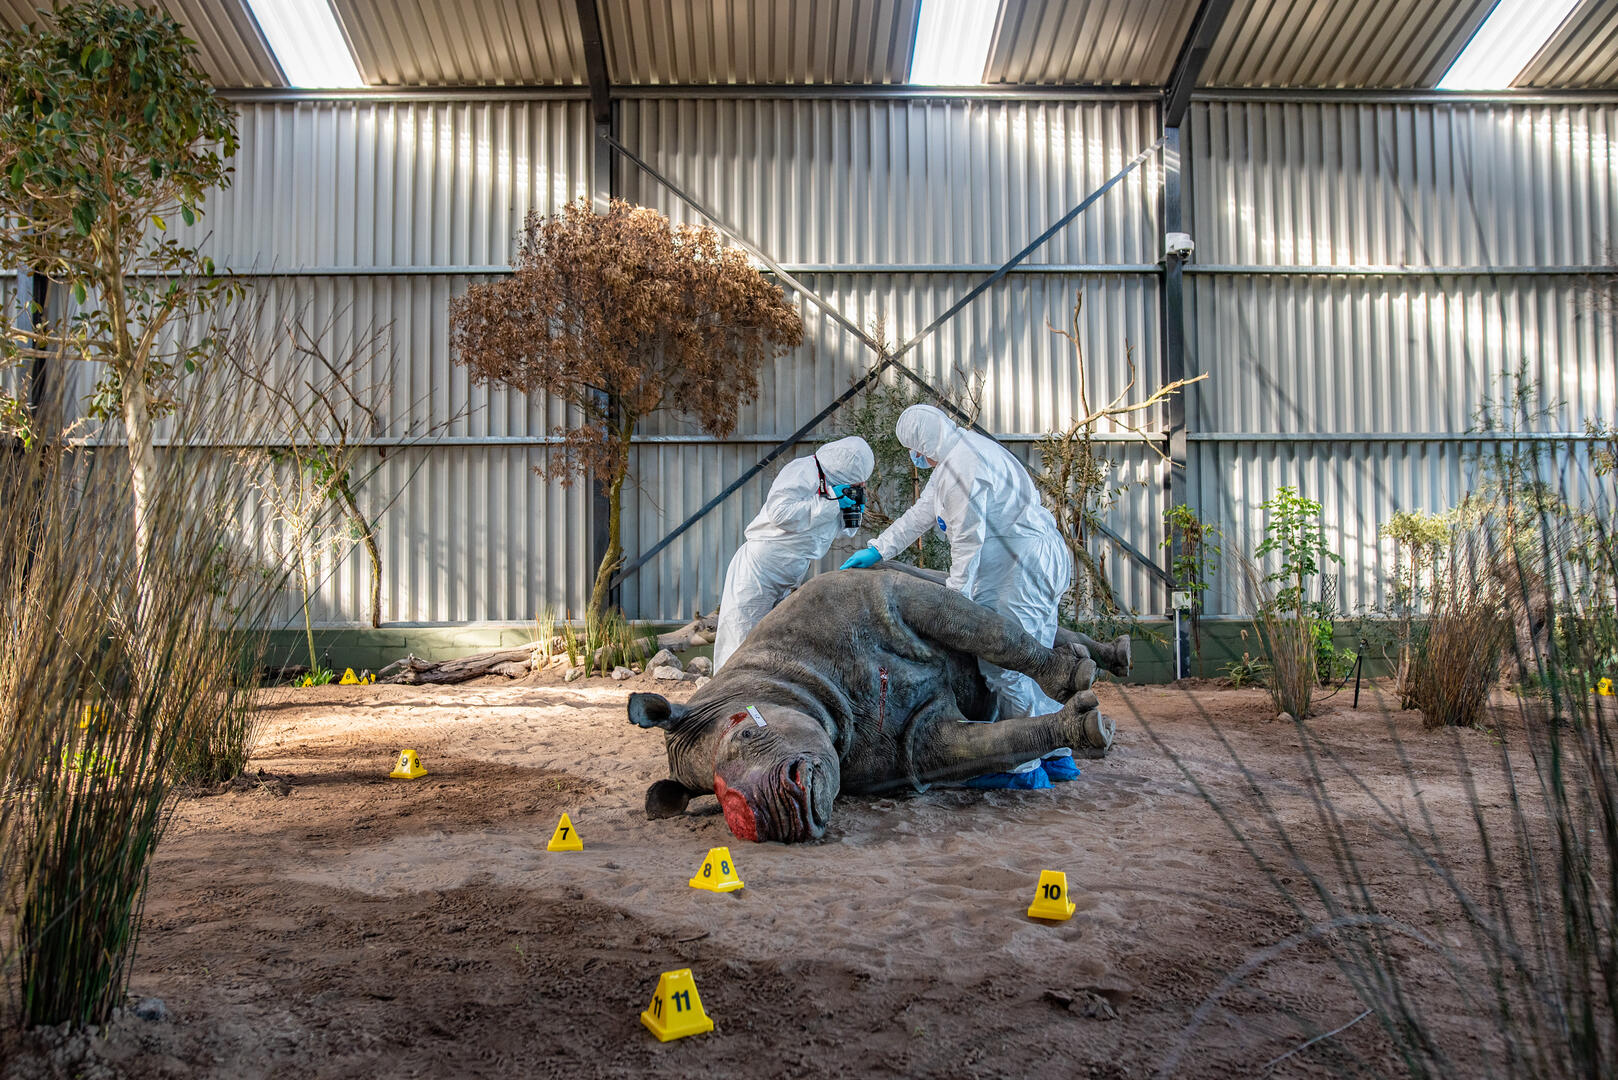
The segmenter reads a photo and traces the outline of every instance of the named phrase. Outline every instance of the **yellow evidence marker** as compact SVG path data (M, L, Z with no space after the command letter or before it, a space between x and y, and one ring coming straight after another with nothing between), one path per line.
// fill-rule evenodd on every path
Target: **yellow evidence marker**
M1074 914L1077 906L1068 899L1066 875L1062 871L1042 870L1035 898L1027 911L1028 917L1052 920L1066 920Z
M416 751L412 749L405 749L400 752L396 765L393 771L389 774L390 778L416 779L427 774L428 770L423 766Z
M345 668L345 670L339 681L339 685L359 685L363 682L355 673L353 667Z
M547 846L547 850L552 852L563 851L583 851L583 844L567 813L564 812Z
M651 1005L639 1015L643 1023L661 1042L712 1031L715 1023L705 1014L690 968L661 973Z
M1597 684L1597 693L1602 696L1615 696L1613 680L1607 677L1603 677Z
M742 889L745 885L738 875L728 846L710 848L697 876L690 879L689 883L691 887L716 892L728 892Z

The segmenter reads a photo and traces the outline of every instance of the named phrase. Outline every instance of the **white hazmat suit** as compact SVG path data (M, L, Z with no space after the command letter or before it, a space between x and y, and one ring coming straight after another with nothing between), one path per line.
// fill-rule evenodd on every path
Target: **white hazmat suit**
M870 544L885 559L891 558L935 526L943 532L950 546L951 564L946 586L1014 621L1044 646L1054 645L1061 598L1072 582L1072 558L1050 512L1042 505L1026 469L1008 450L989 438L957 426L943 411L931 405L914 405L903 411L895 429L901 444L937 464L915 504ZM1001 718L1046 715L1062 707L1042 692L1030 677L979 661L984 675L999 704Z
M806 579L813 564L824 556L839 533L852 537L858 530L842 528L841 508L832 488L867 481L874 467L874 456L868 444L860 437L848 437L825 444L813 456L796 459L783 468L772 484L763 508L746 529L746 540L733 557L726 572L714 647L714 670L718 671L762 618Z

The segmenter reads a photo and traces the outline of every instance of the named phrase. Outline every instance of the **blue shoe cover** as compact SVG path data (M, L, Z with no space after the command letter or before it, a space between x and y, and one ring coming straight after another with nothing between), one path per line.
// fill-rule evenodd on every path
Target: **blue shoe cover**
M1047 789L1052 786L1051 780L1043 768L1035 768L1021 773L993 773L973 778L962 783L963 787L983 789L1034 790Z
M1053 782L1066 782L1080 779L1081 771L1071 756L1045 759L1042 763L1042 770Z

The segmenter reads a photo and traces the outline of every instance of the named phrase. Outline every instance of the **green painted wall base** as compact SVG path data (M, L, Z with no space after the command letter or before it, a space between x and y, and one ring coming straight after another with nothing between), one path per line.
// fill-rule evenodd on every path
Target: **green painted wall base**
M377 629L366 627L323 628L315 630L315 645L323 664L340 673L346 667L375 671L409 654L428 660L446 660L495 649L519 647L534 640L532 624L475 624L467 625L392 625ZM1201 652L1193 660L1191 676L1221 678L1230 664L1240 659L1244 652L1260 653L1251 623L1243 620L1204 621L1201 630ZM1172 622L1157 620L1142 623L1134 634L1132 683L1165 683L1173 680ZM306 638L301 630L270 631L265 663L272 668L308 664ZM1389 674L1379 655L1366 657L1365 676L1374 677ZM1357 641L1346 629L1339 632L1336 643L1340 649L1353 649ZM674 629L677 624L668 624L662 630Z

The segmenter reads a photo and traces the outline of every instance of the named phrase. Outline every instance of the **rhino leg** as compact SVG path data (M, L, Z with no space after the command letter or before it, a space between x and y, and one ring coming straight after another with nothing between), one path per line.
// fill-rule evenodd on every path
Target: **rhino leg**
M910 762L918 783L962 780L989 773L1007 770L1065 745L1081 756L1100 757L1110 747L1114 732L1112 722L1101 716L1096 696L1091 691L1073 695L1060 711L1043 716L1008 719L991 724L948 721L942 718L918 731Z
M1061 703L1090 688L1097 667L1080 645L1057 642L1054 648L1046 648L1014 622L948 589L931 588L896 577L890 594L899 619L920 635L956 651L981 658L990 664L1029 675L1049 697Z
M1097 661L1102 668L1119 677L1127 676L1132 666L1132 653L1131 638L1127 633L1119 636L1109 643L1103 643L1080 632L1059 627L1055 641L1058 645L1079 646L1091 658Z

